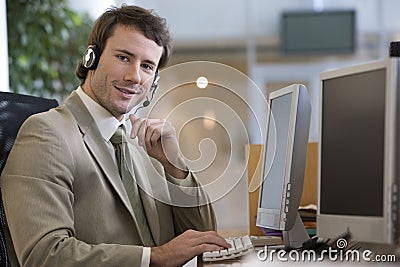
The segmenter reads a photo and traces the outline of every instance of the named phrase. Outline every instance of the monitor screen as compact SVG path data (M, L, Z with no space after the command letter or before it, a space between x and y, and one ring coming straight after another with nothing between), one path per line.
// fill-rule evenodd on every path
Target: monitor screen
M342 11L328 11L316 12L312 11L298 12L286 12L282 13L281 32L282 51L286 54L325 54L352 53L355 49L355 10L344 10Z
M285 245L292 247L300 247L309 237L298 213L298 209L303 189L304 175L309 134L311 111L311 106L309 97L306 86L295 84L270 93L269 101L270 107L268 112L266 130L266 139L264 147L263 160L263 167L257 215L257 226L279 230L283 231L283 238Z
M321 204L320 208L321 212L327 214L373 216L383 216L383 183L384 165L385 106L386 68L329 79L323 81L322 117L321 121L323 130L321 137L323 141L321 147Z
M284 183L285 169L287 153L288 139L290 117L292 97L292 93L290 92L286 94L271 100L270 107L272 114L272 119L269 120L266 148L264 163L267 167L264 173L264 183L262 187L263 192L261 193L260 207L267 209L273 209L280 210Z
M392 243L396 236L396 213L393 208L398 204L393 202L397 190L396 173L397 122L396 117L398 106L398 58L374 61L321 73L319 162L318 191L317 235L324 238L331 238L339 235L349 230L356 241L384 243Z

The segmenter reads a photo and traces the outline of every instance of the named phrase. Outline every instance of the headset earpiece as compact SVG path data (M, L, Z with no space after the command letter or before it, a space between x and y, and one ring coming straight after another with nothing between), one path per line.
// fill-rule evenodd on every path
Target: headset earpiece
M92 70L97 68L95 67L97 67L100 55L97 45L90 45L86 50L83 56L82 61L84 68Z

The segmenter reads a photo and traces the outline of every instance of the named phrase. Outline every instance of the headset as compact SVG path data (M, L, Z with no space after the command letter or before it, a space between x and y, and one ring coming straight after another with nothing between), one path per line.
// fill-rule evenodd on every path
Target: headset
M85 68L89 70L95 70L98 64L100 55L100 51L97 45L89 45L84 54L82 58L82 63Z
M146 95L146 100L141 104L143 105L137 108L136 109L133 114L136 114L139 109L149 106L154 96L156 90L158 89L160 76L159 73L158 69L155 74L155 76L152 84L150 89L151 91L151 96L149 100L147 96Z
M94 45L89 45L84 54L82 58L82 63L85 68L89 70L93 70L96 69L99 61L100 55L100 51L98 47L99 46L92 44ZM135 110L134 115L141 108L149 106L154 96L156 90L158 89L160 76L158 69L155 74L153 82L150 89L151 93L151 95L150 100L146 95L146 100L141 104L143 105L139 107Z

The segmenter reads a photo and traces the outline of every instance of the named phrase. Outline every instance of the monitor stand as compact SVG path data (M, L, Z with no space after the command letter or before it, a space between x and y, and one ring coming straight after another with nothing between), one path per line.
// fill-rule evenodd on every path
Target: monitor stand
M286 230L282 231L284 244L285 246L293 248L298 248L302 247L303 243L310 239L310 238L306 230L298 212L297 213L296 220L294 225L291 230Z

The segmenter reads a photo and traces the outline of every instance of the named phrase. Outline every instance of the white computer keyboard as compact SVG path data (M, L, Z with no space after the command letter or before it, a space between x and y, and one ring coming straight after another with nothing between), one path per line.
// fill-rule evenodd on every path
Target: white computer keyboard
M254 249L253 245L249 236L241 236L243 237L239 237L227 238L226 241L232 246L228 249L226 249L215 251L207 252L203 253L203 257L202 258L204 262L217 261L231 259L239 257L254 251Z

